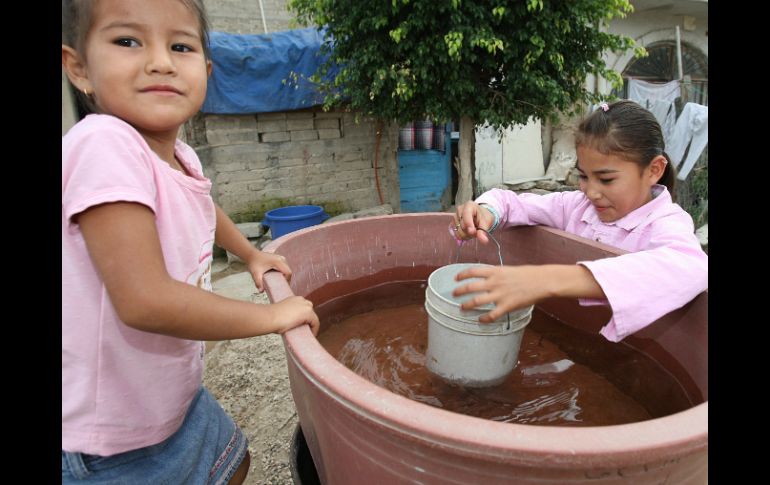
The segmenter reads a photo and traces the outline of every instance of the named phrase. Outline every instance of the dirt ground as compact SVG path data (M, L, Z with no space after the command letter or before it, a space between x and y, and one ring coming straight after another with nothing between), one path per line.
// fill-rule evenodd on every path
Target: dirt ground
M204 384L243 430L248 439L251 458L250 471L243 485L293 484L289 462L292 433L298 420L289 385L286 360L281 336L271 334L253 338L209 343L206 357ZM258 304L270 303L265 294L259 294L241 264L233 263L230 267L213 275L212 282L215 292L230 297L253 301ZM218 262L220 268L227 263Z

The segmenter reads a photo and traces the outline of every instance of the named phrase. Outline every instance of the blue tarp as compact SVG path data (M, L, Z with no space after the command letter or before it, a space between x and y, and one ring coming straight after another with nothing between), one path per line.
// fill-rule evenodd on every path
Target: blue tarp
M242 114L286 111L306 108L323 103L323 97L307 78L313 74L324 59L318 54L323 38L316 28L307 28L260 35L251 35L210 32L210 44L213 68L209 81L206 97L201 111L205 113L230 114ZM292 72L299 75L299 83L290 82Z

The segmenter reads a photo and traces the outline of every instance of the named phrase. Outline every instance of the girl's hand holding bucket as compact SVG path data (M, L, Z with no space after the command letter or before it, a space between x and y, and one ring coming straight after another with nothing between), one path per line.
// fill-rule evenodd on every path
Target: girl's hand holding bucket
M453 228L458 238L464 240L471 239L475 237L485 244L489 242L487 234L483 232L479 234L478 229L490 230L494 223L495 217L488 209L471 201L457 207L453 222Z

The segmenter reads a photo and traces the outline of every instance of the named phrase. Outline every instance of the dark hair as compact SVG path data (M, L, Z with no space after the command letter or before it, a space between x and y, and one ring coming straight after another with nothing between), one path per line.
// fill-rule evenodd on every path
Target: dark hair
M93 11L97 0L62 0L62 43L71 47L83 57L85 53L85 45L92 23ZM209 35L209 23L203 0L178 0L197 17L199 24L199 32L202 43L205 60L210 60ZM75 90L79 110L87 112L95 112L96 108L92 99L76 89Z
M660 125L652 113L635 102L628 100L621 100L598 108L580 123L576 132L576 144L592 148L604 154L617 154L630 161L637 163L642 169L647 167L656 156L663 155L668 162L658 183L666 186L673 200L675 196L676 171L669 156L665 152L665 143Z

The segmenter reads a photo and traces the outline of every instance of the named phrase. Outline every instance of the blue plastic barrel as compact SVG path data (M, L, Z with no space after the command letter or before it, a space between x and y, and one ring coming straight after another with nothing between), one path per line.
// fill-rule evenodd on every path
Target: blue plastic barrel
M270 227L272 238L276 239L284 235L297 230L319 224L330 217L324 211L322 207L314 205L301 205L297 206L287 206L271 210L266 213L264 218L262 224Z

